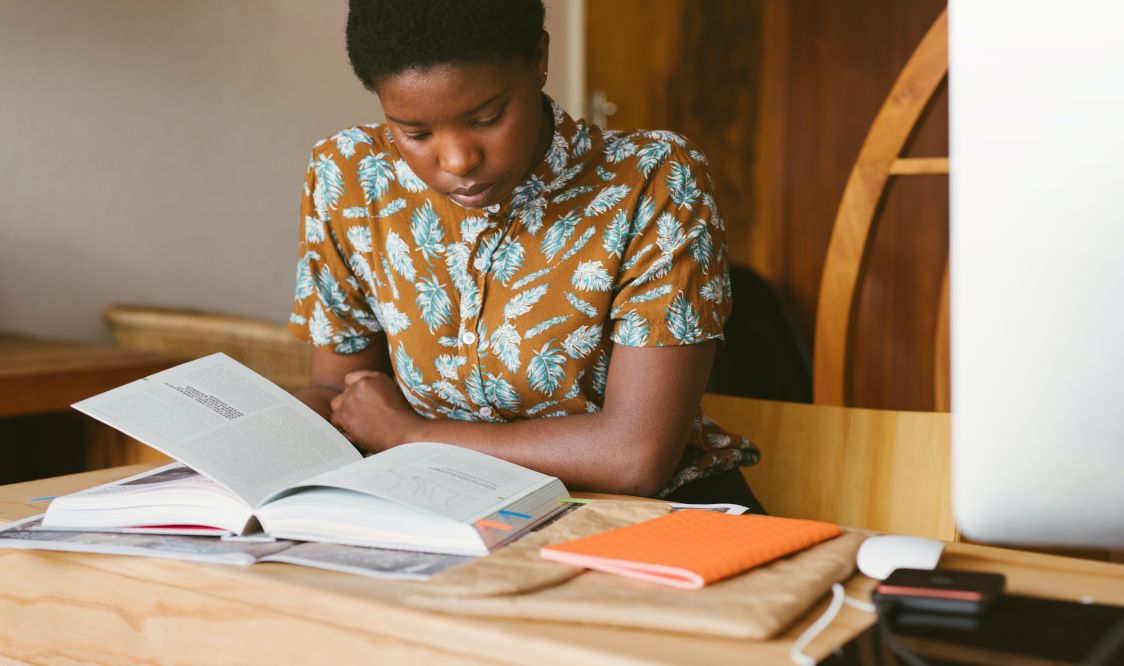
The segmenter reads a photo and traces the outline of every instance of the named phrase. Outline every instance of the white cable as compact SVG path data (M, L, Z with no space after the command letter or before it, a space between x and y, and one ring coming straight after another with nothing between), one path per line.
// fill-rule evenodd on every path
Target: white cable
M875 605L848 597L842 585L836 582L832 587L832 599L824 613L798 637L791 647L789 653L791 659L798 666L815 666L816 660L802 652L823 630L833 622L839 613L844 603L864 612L872 613L876 612Z

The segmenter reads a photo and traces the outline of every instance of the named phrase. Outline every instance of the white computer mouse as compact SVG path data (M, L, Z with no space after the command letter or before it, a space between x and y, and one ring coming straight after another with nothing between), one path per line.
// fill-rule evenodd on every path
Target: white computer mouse
M864 575L875 579L882 580L889 576L894 570L899 568L928 570L936 568L942 554L944 546L942 542L921 537L893 535L870 537L861 544L857 556L857 566Z

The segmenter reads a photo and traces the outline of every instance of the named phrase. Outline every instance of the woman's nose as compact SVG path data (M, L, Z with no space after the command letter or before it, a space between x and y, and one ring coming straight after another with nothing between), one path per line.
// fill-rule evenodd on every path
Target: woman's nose
M456 141L450 141L443 146L439 158L439 165L443 171L454 176L463 177L467 176L481 164L483 156L478 147L464 142Z

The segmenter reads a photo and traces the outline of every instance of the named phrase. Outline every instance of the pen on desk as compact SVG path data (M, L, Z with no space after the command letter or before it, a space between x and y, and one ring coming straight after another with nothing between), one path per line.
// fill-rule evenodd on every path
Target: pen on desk
M561 503L580 504L586 504L592 501L587 499L571 498L564 498L559 500Z
M32 498L26 501L30 502L37 502L51 500L55 499L58 496L46 496L42 497Z
M514 517L523 519L528 520L532 518L532 516L527 514L517 512L508 510L500 510L497 512L501 515Z

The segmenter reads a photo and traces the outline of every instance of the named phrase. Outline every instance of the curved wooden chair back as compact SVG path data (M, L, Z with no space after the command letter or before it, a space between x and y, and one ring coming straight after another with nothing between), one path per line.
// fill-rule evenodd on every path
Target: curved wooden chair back
M848 179L834 225L822 275L817 310L813 360L814 402L818 404L846 405L848 394L848 376L858 291L866 270L881 201L891 177L948 173L948 157L907 158L901 155L924 110L946 76L948 67L946 10L941 12L904 67L875 118ZM948 273L947 263L943 279L934 355L936 403L938 411L948 411Z
M306 387L308 380L309 346L288 333L284 325L248 317L197 310L121 305L111 305L104 310L103 315L117 344L124 347L172 353L191 358L223 352L288 390Z

